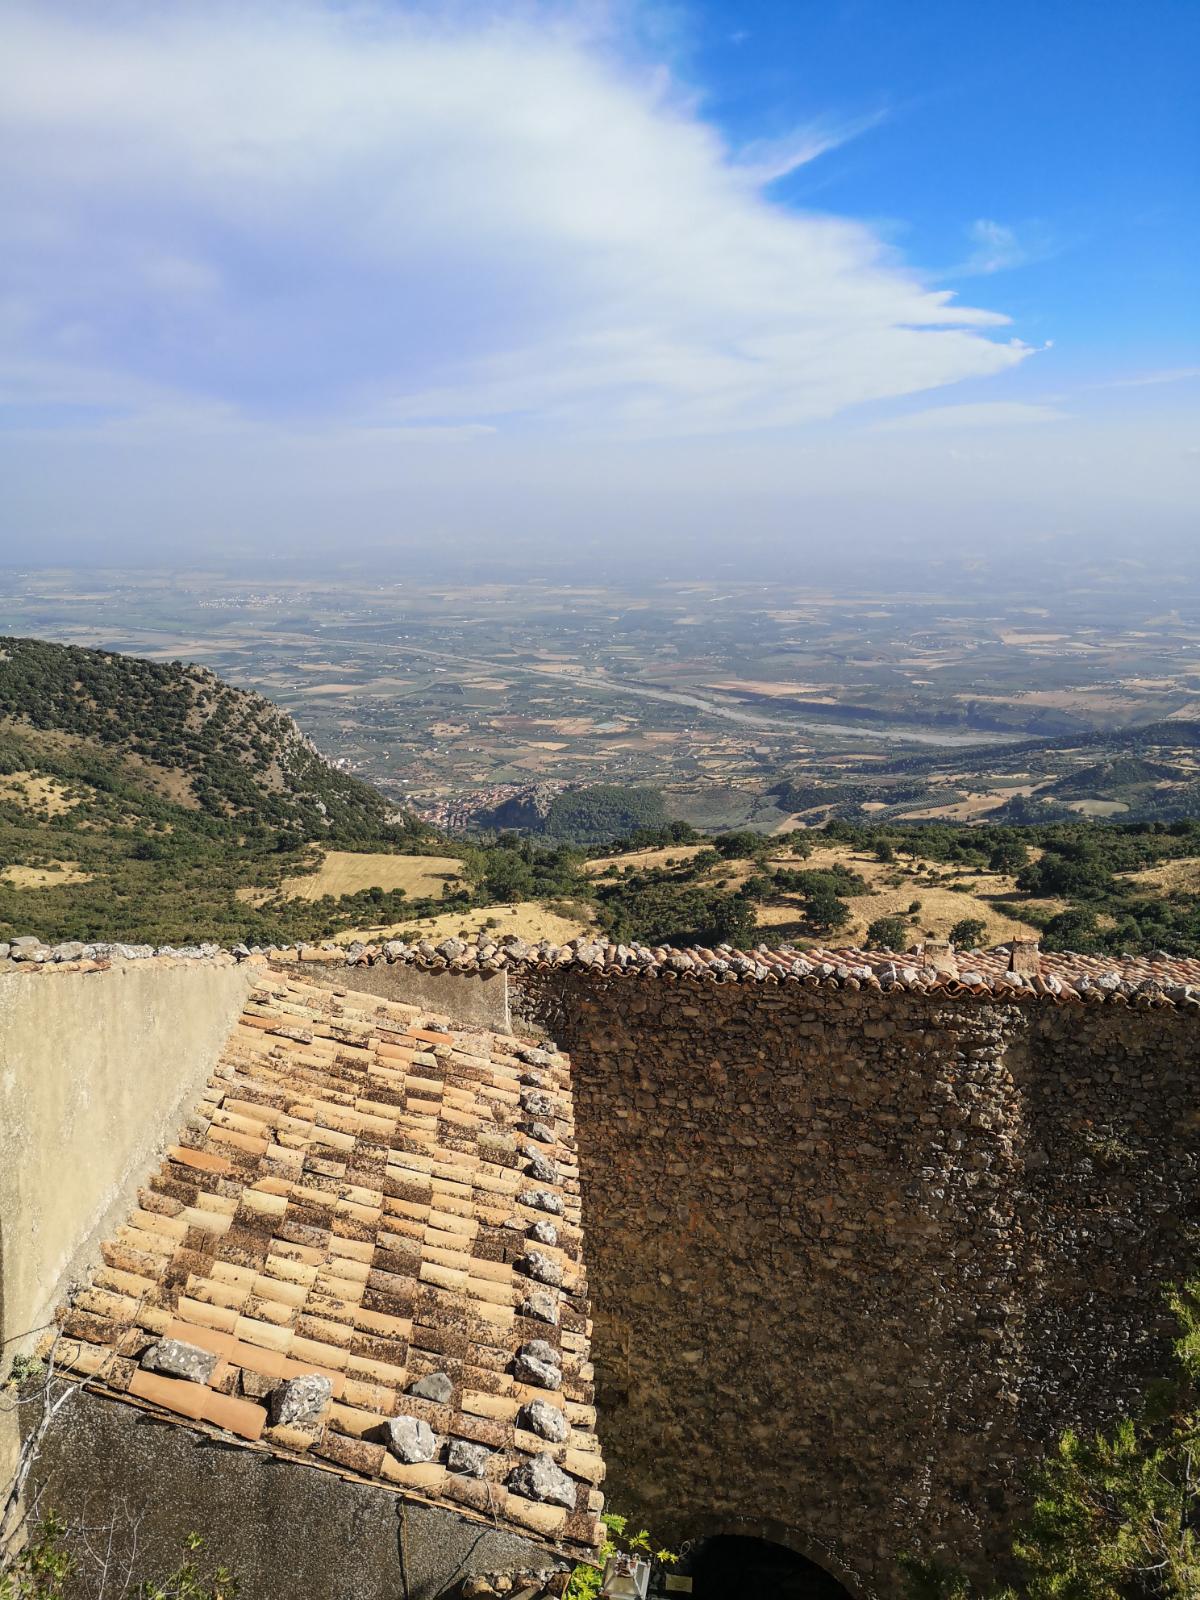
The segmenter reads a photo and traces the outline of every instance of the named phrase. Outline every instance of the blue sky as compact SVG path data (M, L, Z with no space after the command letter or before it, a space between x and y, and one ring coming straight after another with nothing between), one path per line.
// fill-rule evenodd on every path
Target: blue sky
M15 0L4 7L0 70L0 212L6 219L0 295L0 441L14 531L69 554L237 548L252 537L320 548L509 535L719 538L747 518L794 553L805 539L923 529L934 546L977 538L1187 541L1194 523L1200 456L1200 342L1196 298L1199 9L1193 2L861 0L669 4L386 4L363 0Z
M1190 2L1136 4L1126 0L1011 0L995 4L858 0L783 4L748 0L699 9L684 55L705 87L706 108L737 141L817 109L835 118L881 117L868 133L780 184L776 193L787 205L828 207L878 224L910 259L969 294L979 287L955 268L989 253L975 248L969 230L981 221L993 223L1013 245L993 252L996 282L989 301L1010 313L1027 339L1053 338L1072 370L1108 376L1116 363L1173 365L1181 351L1195 357L1200 323L1195 279L1200 240L1197 188L1200 161L1200 6Z

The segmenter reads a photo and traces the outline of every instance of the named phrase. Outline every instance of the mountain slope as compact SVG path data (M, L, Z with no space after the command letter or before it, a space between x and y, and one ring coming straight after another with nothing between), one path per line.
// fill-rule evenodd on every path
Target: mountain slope
M23 639L0 638L0 941L14 934L161 942L318 935L329 925L327 910L263 911L249 902L268 899L284 877L315 865L313 844L388 851L413 849L430 831L412 818L389 822L390 804L371 786L330 766L288 716L260 696L233 688L205 669Z
M132 784L219 818L253 818L256 824L295 828L305 837L378 832L387 816L387 802L370 786L332 767L284 712L259 695L231 687L202 666L158 663L108 652L0 636L0 735L49 761L69 748L116 760Z

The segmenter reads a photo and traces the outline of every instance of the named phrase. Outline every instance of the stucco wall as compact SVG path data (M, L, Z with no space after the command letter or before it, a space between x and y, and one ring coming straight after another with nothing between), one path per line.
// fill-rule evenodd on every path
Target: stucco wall
M1162 1364L1168 1332L1160 1286L1194 1267L1198 1141L1195 1089L1200 1026L1172 1010L941 1001L912 994L532 973L509 985L514 1007L570 1050L595 1317L594 1354L610 1501L678 1540L766 1525L861 1594L896 1594L898 1554L945 1545L989 1568L1019 1499L1028 1454L1070 1422L1089 1427L1110 1421Z
M95 972L0 975L0 1327L10 1356L19 1345L17 1337L48 1322L69 1281L87 1265L102 1238L124 1217L130 1195L163 1145L174 1139L194 1104L241 1007L251 972L231 962L198 961L177 965L130 963Z

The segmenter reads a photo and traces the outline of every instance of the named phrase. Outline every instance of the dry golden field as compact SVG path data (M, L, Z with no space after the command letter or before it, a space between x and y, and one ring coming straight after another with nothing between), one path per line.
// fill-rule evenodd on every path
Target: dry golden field
M853 920L831 937L835 945L856 945L864 939L868 925L881 916L902 915L908 921L914 941L923 936L945 937L954 924L968 917L985 923L984 945L1031 933L1030 926L1013 916L1009 906L997 903L997 897L1014 892L1015 879L1004 874L972 871L961 879L963 890L948 887L951 874L945 866L918 858L885 863L840 843L816 848L806 860L782 854L768 858L768 868L826 870L839 864L863 878L873 892L846 898ZM600 859L589 863L589 870L599 870L610 864L639 868L661 867L671 860L689 860L706 845L678 845ZM780 894L757 906L758 925L765 930L785 928L802 921L802 896ZM713 867L705 876L707 883L721 881L734 890L758 869L747 861L729 861ZM1054 911L1065 909L1065 902L1037 902L1039 908ZM919 912L908 910L914 902L920 902ZM933 885L928 880L935 875L940 881Z
M519 902L514 904L467 910L458 909L427 918L393 925L370 927L336 935L339 944L362 938L374 942L390 938L402 939L408 942L427 938L437 942L448 937L474 938L491 919L497 924L488 930L497 941L510 934L532 943L544 939L561 944L594 931L590 916L570 918L548 909L537 902Z
M598 875L613 865L619 869L627 866L639 870L655 867L661 867L673 862L677 864L690 861L705 848L712 848L706 844L676 844L667 847L648 849L626 854L597 858L586 862L584 870L590 875Z
M0 776L0 805L15 805L25 811L44 811L51 817L58 817L72 810L79 802L68 793L65 785L53 777L26 771L19 771Z
M324 854L318 870L314 874L299 875L284 880L279 893L285 898L315 901L327 895L337 898L377 887L386 891L403 889L410 899L441 895L444 883L461 877L462 863L455 857L382 854L329 851Z
M80 870L78 862L62 861L39 867L13 865L0 870L0 880L13 887L23 889L43 889L90 882L93 875Z

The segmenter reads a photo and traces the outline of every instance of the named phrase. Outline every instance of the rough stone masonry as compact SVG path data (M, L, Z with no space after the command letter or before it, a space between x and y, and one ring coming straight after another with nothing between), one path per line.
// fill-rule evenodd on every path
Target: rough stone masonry
M596 1320L594 1347L611 1504L650 1520L657 1536L678 1541L718 1531L760 1532L810 1555L860 1595L897 1593L899 1555L943 1546L991 1573L1021 1499L1029 1457L1064 1428L1108 1425L1162 1367L1172 1326L1161 1290L1195 1268L1199 1122L1196 1009L1026 996L1006 1001L831 984L721 984L689 978L529 970L520 977L516 1008L570 1051Z

